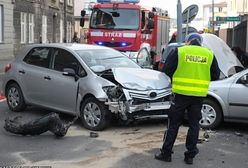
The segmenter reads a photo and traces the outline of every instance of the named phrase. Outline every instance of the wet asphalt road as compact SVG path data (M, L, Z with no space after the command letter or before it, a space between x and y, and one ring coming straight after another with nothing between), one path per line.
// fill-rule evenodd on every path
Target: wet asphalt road
M91 138L87 134L83 135L78 135L76 134L72 136L68 135L61 139L57 139L50 132L37 136L30 137L28 136L17 136L6 132L3 127L5 118L19 115L21 114L10 112L7 107L6 102L1 102L0 105L0 151L0 166L13 165L11 166L21 165L25 163L32 166L34 163L48 160L55 161L64 161L68 163L78 161L78 162L110 149L112 144L108 141ZM183 159L184 145L177 145L174 149L173 161L170 163L161 162L154 159L154 154L160 150L157 148L152 148L141 153L133 153L120 159L119 161L112 164L110 168L160 168L169 167L173 168L186 167L213 168L232 168L236 167L241 168L248 168L248 130L247 128L248 124L233 124L228 123L222 124L221 128L215 132L211 132L209 140L198 145L201 153L195 158L193 166L185 165ZM50 112L50 111L32 107L21 113L22 116L21 121L29 121L37 118ZM72 129L74 130L87 132L79 123L75 123ZM81 167L84 167L83 162L82 163Z

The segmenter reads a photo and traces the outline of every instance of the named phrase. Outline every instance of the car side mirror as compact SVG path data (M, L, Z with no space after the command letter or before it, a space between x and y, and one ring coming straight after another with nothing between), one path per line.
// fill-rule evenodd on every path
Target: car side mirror
M248 85L248 74L247 74L243 76L239 79L239 83L246 85Z
M150 19L149 18L147 25L147 29L153 29L154 27L154 21Z
M64 76L68 76L75 77L75 81L77 81L79 78L74 69L70 68L64 68L63 70L63 74Z
M153 65L152 67L152 62L150 53L148 52L146 48L142 48L137 55L136 61L138 65L139 65L143 68L145 68L152 69Z

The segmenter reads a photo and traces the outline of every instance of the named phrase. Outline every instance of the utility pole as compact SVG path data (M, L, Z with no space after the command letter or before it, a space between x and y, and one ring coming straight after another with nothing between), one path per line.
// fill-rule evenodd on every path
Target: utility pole
M67 0L64 0L64 43L68 42L67 41L67 9L66 11L67 7Z
M177 40L180 44L182 41L182 7L181 2L182 1L178 0L177 5Z
M214 6L214 0L212 0L212 32L214 35L215 31L215 24L214 19L215 21L214 16L215 18L214 13L214 8L215 4Z

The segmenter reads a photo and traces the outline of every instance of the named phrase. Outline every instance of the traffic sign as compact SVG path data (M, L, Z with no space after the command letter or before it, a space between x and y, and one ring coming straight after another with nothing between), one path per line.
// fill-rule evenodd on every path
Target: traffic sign
M186 27L182 29L182 38L184 42L186 35L189 35L187 34L198 32L196 31L198 30L193 27L189 26L190 27ZM186 31L187 31L187 32L186 33Z
M198 6L196 5L191 5L185 9L182 14L182 23L189 23L194 19L198 12Z
M209 21L209 24L211 28L213 25L214 22L214 25L219 26L221 26L219 25L226 23L223 21Z
M220 22L218 21L231 22L240 22L241 20L240 16L236 16L238 17L216 17L216 21L217 21Z

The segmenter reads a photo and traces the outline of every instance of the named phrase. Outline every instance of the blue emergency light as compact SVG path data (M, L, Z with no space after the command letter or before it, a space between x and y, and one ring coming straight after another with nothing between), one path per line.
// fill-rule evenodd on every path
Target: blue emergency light
M122 47L127 46L127 43L123 42L121 44Z
M141 1L139 0L97 0L98 3L138 3Z

